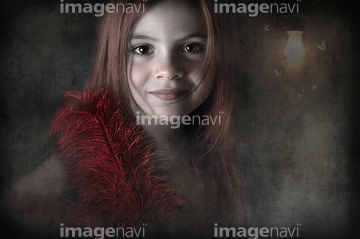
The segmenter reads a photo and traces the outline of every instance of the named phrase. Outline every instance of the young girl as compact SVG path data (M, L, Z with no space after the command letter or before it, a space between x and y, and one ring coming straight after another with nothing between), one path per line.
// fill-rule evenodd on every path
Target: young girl
M240 225L246 220L242 192L242 179L239 167L234 138L231 134L232 83L231 62L227 30L219 15L213 13L212 1L169 0L129 1L114 1L114 4L146 4L145 13L106 13L101 26L92 74L85 92L69 92L64 96L63 103L55 118L50 133L51 139L57 149L57 154L43 166L16 186L18 193L25 196L25 182L40 180L45 175L53 181L62 182L56 189L45 186L41 187L42 192L60 197L49 211L56 222L68 225L141 227L146 223L148 230L159 233L166 231L176 234L185 231L191 234L211 234L215 223L221 223L227 226ZM172 127L174 122L166 119L181 119L181 127ZM48 173L51 168L56 168L55 173Z

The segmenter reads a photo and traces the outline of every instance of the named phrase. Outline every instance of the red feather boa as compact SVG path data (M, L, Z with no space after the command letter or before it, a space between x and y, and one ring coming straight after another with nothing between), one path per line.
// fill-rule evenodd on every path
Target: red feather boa
M182 224L184 216L183 210L184 200L166 184L164 160L144 131L137 125L131 110L126 107L124 103L116 99L115 95L105 88L97 91L69 92L64 96L62 105L55 117L50 133L50 138L55 145L61 158L65 163L68 176L70 192L74 192L75 197L65 197L61 202L61 207L54 215L55 221L79 226L141 226L145 222L151 225Z

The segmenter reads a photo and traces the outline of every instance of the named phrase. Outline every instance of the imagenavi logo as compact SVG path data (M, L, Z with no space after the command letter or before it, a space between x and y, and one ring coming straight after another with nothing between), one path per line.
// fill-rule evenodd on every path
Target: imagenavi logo
M105 3L98 3L94 4L88 3L67 3L63 0L60 0L60 13L88 13L93 14L97 17L101 17L106 13L104 12L111 13L145 13L145 4L148 0L143 0L142 3L137 4L133 3L125 3L127 4L119 3L115 4L111 3L103 4Z
M145 233L145 228L147 227L147 223L143 223L141 227L106 227L108 228L100 227L94 227L96 228L88 227L68 227L63 224L65 223L60 223L60 238L93 238L97 239L114 238L146 238Z
M221 0L214 0L214 13L232 13L247 14L251 17L256 17L260 13L266 13L264 14L273 13L287 14L292 13L299 13L299 3L301 3L301 0L296 0L296 3L260 3L262 4L256 3L251 3L247 4L243 3L222 3Z
M273 237L276 238L299 238L300 234L299 233L299 228L301 227L301 223L297 223L295 227L252 227L247 228L243 227L225 227L221 226L220 227L218 223L214 223L214 238L220 238L224 237L229 238L242 238L253 239Z
M188 116L190 115L179 116L181 115L174 115L168 116L164 115L157 117L159 116L153 115L143 115L139 112L136 112L136 121L137 125L170 125L171 129L176 129L183 125L221 125L222 118L223 114L224 113L220 111L218 115L213 116L203 115L202 116L196 115Z

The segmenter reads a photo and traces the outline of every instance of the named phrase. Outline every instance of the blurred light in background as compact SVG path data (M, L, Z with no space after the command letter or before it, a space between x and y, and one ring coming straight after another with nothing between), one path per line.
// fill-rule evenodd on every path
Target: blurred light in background
M285 60L288 67L292 68L297 69L301 68L304 64L305 58L306 53L303 41L303 36L304 32L300 30L288 30L287 32L288 36L288 40L284 51Z

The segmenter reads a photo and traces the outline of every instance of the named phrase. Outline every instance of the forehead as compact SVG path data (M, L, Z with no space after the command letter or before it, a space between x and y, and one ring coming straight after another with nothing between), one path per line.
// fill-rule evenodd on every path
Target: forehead
M182 0L166 0L158 3L146 10L146 12L136 21L134 26L132 35L142 34L159 38L167 36L177 37L181 37L187 34L194 32L199 32L206 33L206 27L203 20L201 16L200 9L197 9L194 4L191 4L186 1Z

